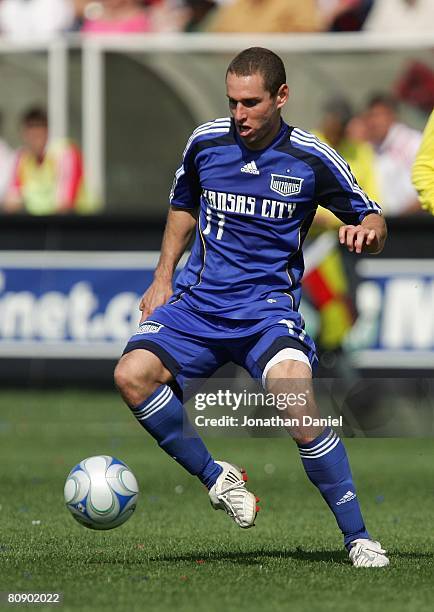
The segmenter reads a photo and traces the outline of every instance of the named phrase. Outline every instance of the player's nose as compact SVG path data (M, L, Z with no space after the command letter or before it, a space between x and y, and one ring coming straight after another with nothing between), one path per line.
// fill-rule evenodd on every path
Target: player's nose
M234 115L234 119L238 122L244 121L247 117L246 111L244 106L242 104L238 103L235 109Z

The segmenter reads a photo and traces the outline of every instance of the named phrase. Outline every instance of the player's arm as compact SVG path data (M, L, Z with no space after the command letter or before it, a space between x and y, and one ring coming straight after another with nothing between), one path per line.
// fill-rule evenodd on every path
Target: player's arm
M190 145L194 139L190 138L185 149L181 166L176 171L170 194L170 208L166 224L159 261L154 276L154 281L143 296L140 305L142 313L141 322L147 319L156 308L166 303L173 293L173 287L172 282L174 273L179 260L189 244L191 236L196 226L198 209L201 191L201 186L195 162L195 149Z
M339 228L339 240L341 244L346 246L350 252L355 252L359 255L362 251L373 255L378 254L383 250L387 234L387 227L384 218L378 214L369 214L363 218L360 224L356 226L352 225L344 225Z
M336 151L321 143L316 147L318 152L312 165L315 172L316 186L316 198L317 202L332 212L344 225L338 229L339 240L341 244L346 246L350 252L360 253L365 252L373 254L380 253L383 248L387 233L386 225L379 205L368 197L358 184L347 163Z
M140 310L142 311L141 322L147 319L152 312L158 307L166 303L173 293L172 279L177 265L181 257L185 251L189 243L197 221L195 211L186 209L171 207L168 216L162 243L161 253L157 267L154 274L154 280L142 297L140 304Z

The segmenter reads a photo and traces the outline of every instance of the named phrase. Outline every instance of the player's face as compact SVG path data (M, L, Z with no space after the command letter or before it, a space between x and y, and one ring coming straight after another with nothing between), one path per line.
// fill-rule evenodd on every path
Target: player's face
M265 89L262 75L258 73L246 76L238 76L232 73L228 73L226 81L227 94L231 114L234 119L237 132L247 147L254 150L262 149L269 145L280 129L280 112L288 98L288 85L282 85L275 96L271 96L269 92Z

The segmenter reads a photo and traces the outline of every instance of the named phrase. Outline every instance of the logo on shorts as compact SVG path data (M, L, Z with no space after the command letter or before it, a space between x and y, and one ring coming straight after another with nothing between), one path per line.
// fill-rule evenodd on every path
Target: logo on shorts
M284 197L300 194L302 185L304 179L301 178L275 174L271 174L270 188L277 193Z
M139 326L139 333L143 334L150 333L158 333L163 326L164 328L164 325L151 321L143 321Z

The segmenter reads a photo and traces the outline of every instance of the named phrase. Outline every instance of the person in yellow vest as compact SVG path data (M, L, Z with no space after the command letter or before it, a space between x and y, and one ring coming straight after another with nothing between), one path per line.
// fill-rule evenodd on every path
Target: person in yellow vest
M428 121L423 134L423 138L412 170L412 179L413 185L417 191L422 208L434 214L434 110L433 110Z
M355 321L355 310L350 297L347 276L345 271L339 246L331 242L320 263L310 270L306 271L303 283L303 288L319 315L319 328L317 341L320 352L340 350L346 336ZM359 184L371 199L378 202L378 185L375 170L375 156L371 145L366 142L358 141L347 136L347 127L353 116L352 108L344 98L335 98L330 100L323 106L323 116L318 130L314 131L320 140L330 145L348 162ZM323 207L319 207L309 237L313 240L336 227L336 218Z
M35 107L28 110L22 117L22 134L23 146L17 152L12 181L5 198L4 211L11 213L26 212L33 215L47 215L72 212L86 212L87 203L85 195L83 176L83 165L81 153L77 146L67 141L49 143L49 134L47 114L44 109Z
M347 136L347 127L354 115L351 106L342 98L336 98L328 101L323 108L323 115L319 129L314 132L319 138L338 151L341 156L348 162L358 183L371 199L378 202L379 196L379 184L375 169L375 154L371 145L367 142L359 141Z

